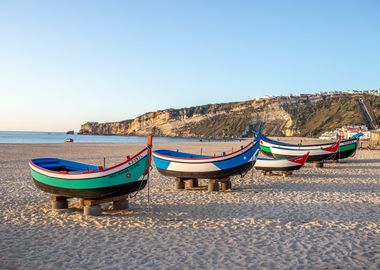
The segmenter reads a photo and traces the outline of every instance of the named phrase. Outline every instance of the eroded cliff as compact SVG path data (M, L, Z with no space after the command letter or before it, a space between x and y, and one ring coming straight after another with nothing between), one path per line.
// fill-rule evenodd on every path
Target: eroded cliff
M354 124L366 124L357 103L359 97L364 98L370 109L376 117L380 112L380 97L371 95L355 95L343 94L328 96L319 96L283 97L218 104L214 104L178 109L170 109L147 113L133 119L119 122L102 123L94 122L87 122L81 126L79 134L128 135L139 135L144 136L151 131L157 136L180 137L216 138L234 138L252 135L252 129L257 129L261 122L265 122L265 132L270 135L283 136L315 136L327 130L334 129L343 125Z

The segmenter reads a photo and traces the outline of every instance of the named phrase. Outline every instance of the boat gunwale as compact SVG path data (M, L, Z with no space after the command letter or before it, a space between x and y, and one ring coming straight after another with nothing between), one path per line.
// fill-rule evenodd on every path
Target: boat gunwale
M260 139L267 143L276 145L277 146L282 147L280 146L291 147L296 147L300 148L309 147L321 147L321 148L330 146L334 145L337 141L329 143L317 144L310 144L306 145L298 144L294 144L278 141L271 139L261 134L260 137ZM340 140L340 146L344 146L352 144L357 144L359 140L359 138L350 138L348 139ZM270 147L271 146L263 145L260 140L260 145L268 147ZM351 142L347 144L344 144L348 142Z
M242 154L247 152L256 145L258 144L258 141L253 141L248 144L244 147L238 150L233 152L226 155L215 156L211 157L197 158L190 158L172 157L155 152L159 150L157 150L152 153L153 157L173 162L190 163L185 161L192 161L196 163L202 162L200 163L209 162L217 162L226 160L237 157L238 156ZM181 152L184 153L186 152Z
M114 174L115 173L119 172L120 171L110 172L110 171L122 166L126 164L142 154L150 148L146 147L132 157L120 163L103 170L91 171L93 170L81 172L72 172L68 173L67 171L55 171L47 169L44 168L37 165L32 161L36 159L33 159L29 161L29 165L31 169L42 174L44 173L40 172L41 171L47 172L47 173L51 174L56 175L56 178L61 178L65 176L64 178L68 180L73 179L79 180L80 179L74 177L77 176L89 176L88 178L94 178L102 177ZM140 159L123 169L125 169L140 161L142 159ZM89 177L94 174L100 174L98 173L104 174L99 176L93 177ZM148 151L147 155L149 155L149 151ZM70 176L67 179L66 176ZM40 159L44 159L42 158L37 158ZM90 165L93 166L97 166L95 165ZM87 178L83 178L83 179L87 179Z

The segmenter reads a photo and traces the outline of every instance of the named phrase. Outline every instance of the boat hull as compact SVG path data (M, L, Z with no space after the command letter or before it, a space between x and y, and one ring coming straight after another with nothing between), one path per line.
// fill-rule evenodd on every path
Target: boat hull
M182 178L193 178L216 179L225 178L243 173L252 168L257 156L259 149L259 145L258 140L250 143L245 147L233 153L226 155L213 157L211 156L204 156L193 154L168 150L158 150L153 153L153 160L159 172L163 175Z
M307 149L327 147L331 147L334 143L317 144L309 145L299 145L289 144L272 140L265 137L261 135L260 146L260 150L265 156L270 157L275 157L271 150L271 146L276 146L290 148L298 150ZM354 155L357 149L358 143L358 139L350 139L341 141L336 155L333 155L327 159L333 160L344 159L350 157ZM286 157L285 155L281 157Z
M31 175L37 188L41 190L52 194L78 198L95 199L104 198L128 194L144 188L149 177L150 155L150 148L146 148L132 158L107 169L99 168L92 165L54 158L44 158L31 160L29 164L31 169ZM87 167L90 169L86 171L82 171L78 169Z
M303 165L304 164L299 164L301 165L286 166L282 167L270 166L255 166L255 169L265 171L292 171L300 169Z
M124 195L132 193L142 189L146 186L148 180L137 181L129 183L114 186L102 187L104 188L77 189L63 188L55 186L48 185L33 179L35 184L37 188L41 190L52 194L64 196L77 198L94 199L98 199L111 197Z
M223 170L214 171L206 172L190 172L176 171L166 170L158 168L157 169L162 175L181 178L188 178L215 179L220 179L225 178L244 173L253 167L253 163L251 162L239 166Z
M255 167L257 170L268 171L291 171L300 169L304 164L308 158L310 153L311 152L307 152L305 155L288 159L275 159L259 158L256 160Z

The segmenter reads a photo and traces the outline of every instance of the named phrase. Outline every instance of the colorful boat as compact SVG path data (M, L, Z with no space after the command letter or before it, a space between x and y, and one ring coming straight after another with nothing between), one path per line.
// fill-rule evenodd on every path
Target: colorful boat
M309 155L309 152L303 156L294 158L281 158L277 159L269 158L257 158L255 165L254 164L255 169L263 171L291 171L300 169L305 163Z
M34 159L29 162L32 177L36 186L41 190L53 194L77 198L96 199L123 195L138 191L144 188L149 178L149 170L151 159L152 140L150 136L148 146L131 158L127 157L127 159L121 163L105 169L101 166L92 165L56 158L40 158Z
M278 147L284 147L290 149L304 150L311 149L316 149L330 147L334 145L334 143L315 144L307 145L303 145L291 144L274 140L271 139L261 134L260 135L261 138L260 143L260 148L261 152L270 157L273 157L273 154L271 152L271 147L277 146ZM334 155L329 159L344 159L354 155L356 151L358 145L359 137L354 137L356 138L346 139L340 141L339 148L336 155Z
M229 154L220 156L207 156L168 150L158 150L153 152L153 160L159 172L164 175L182 178L194 178L219 179L241 174L249 170L253 166L259 151L259 140L255 140L239 150Z
M270 147L270 150L272 154L275 158L292 158L299 157L305 155L309 152L309 156L307 158L306 162L313 162L326 160L331 159L336 155L339 145L339 141L337 142L331 146L327 147L315 148L307 148L297 149L284 147L274 146Z

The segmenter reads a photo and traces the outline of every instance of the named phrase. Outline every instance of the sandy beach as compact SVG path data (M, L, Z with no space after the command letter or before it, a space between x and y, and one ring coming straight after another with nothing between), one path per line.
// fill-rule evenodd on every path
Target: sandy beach
M28 160L37 157L58 157L101 165L105 156L107 166L119 162L127 155L134 155L144 144L75 144L0 144L0 269L256 269L380 269L380 151L357 151L356 155L337 164L326 163L324 168L315 169L309 164L289 177L277 177L263 176L255 170L248 172L243 178L239 176L232 179L233 192L181 191L173 190L174 179L160 175L156 169L152 170L149 188L150 205L148 205L148 187L130 201L130 209L126 211L112 211L110 206L105 206L102 215L97 217L84 217L76 199L72 201L72 209L53 212L50 208L49 194L40 191L34 186L28 167ZM199 153L218 154L238 149L243 142L194 142L190 143L163 143L155 145L155 149L164 148L177 149Z

